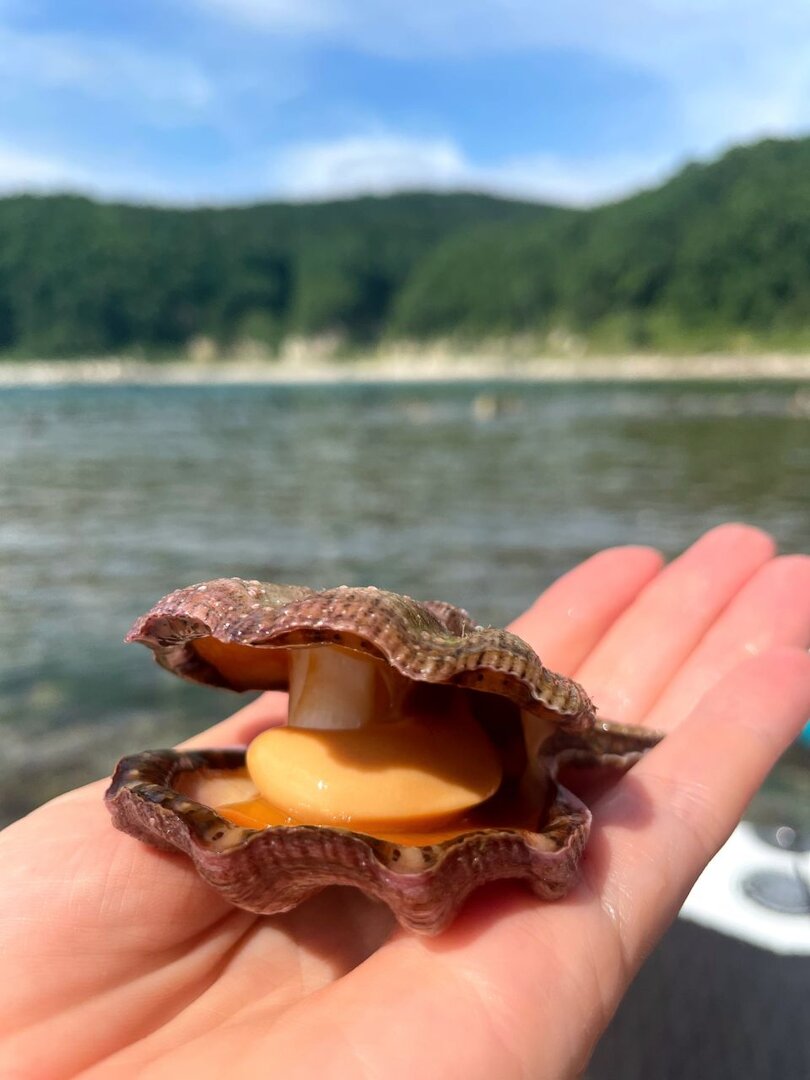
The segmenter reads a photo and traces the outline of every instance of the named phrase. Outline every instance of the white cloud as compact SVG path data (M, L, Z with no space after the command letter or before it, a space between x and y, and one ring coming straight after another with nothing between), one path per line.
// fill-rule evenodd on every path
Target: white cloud
M67 188L80 187L88 183L90 177L85 170L59 158L28 151L0 142L0 192L9 192L39 190L47 191Z
M298 34L314 45L319 39L380 55L423 58L457 55L479 56L485 74L486 54L501 50L577 50L646 72L668 87L680 111L682 148L703 154L733 141L767 134L795 132L810 124L810 4L805 0L623 0L611 4L601 0L569 0L565 4L533 0L431 0L430 4L398 0L185 0L201 9L268 34Z
M158 202L176 198L178 202L193 201L197 193L180 182L167 184L164 178L135 169L112 169L103 162L82 162L62 156L26 148L16 143L0 140L0 194L29 193L80 193L108 199L122 199L135 202L146 200Z
M293 144L278 152L264 175L253 176L232 170L216 175L164 176L133 168L112 169L103 162L80 162L0 141L0 193L27 191L52 192L79 192L102 198L180 205L216 204L272 198L298 201L325 200L369 193L378 194L416 190L489 192L505 196L577 206L597 205L659 182L683 162L667 155L615 155L607 157L575 159L552 153L510 158L488 167L472 161L451 138L420 138L389 132L377 132L358 136Z
M234 199L278 198L296 200L328 199L366 193L385 194L396 191L419 190L451 191L456 190L490 191L508 196L586 205L627 193L643 183L659 181L667 172L670 161L617 156L606 161L574 161L550 154L511 159L492 167L477 166L452 140L444 138L421 139L401 134L380 132L334 140L294 144L278 154L264 177L203 176L166 178L136 169L111 169L102 162L85 163L0 141L0 192L80 192L104 198L184 204L225 203Z
M184 0L190 5L259 30L323 34L359 48L388 53L436 54L482 52L508 48L578 48L655 63L657 57L701 48L708 40L715 44L745 42L762 44L775 37L796 36L810 27L810 14L805 0L623 0L622 4L595 0L568 0L566 4L521 0L432 0L407 4L399 0Z
M352 22L349 7L338 0L301 0L291 3L287 0L191 0L192 6L202 7L233 21L260 29L278 32L323 32Z
M214 94L213 84L198 66L183 56L142 50L111 40L100 40L65 34L40 34L0 27L0 84L6 96L18 94L33 86L54 90L78 90L97 100L110 100L127 105L134 112L148 112L151 118L162 124L178 123L188 116L194 117L209 104Z
M450 139L422 139L393 134L372 134L296 144L282 151L271 166L269 179L272 186L280 195L293 198L315 198L364 192L380 193L413 188L446 188L458 185L467 170L467 162Z
M687 158L708 156L732 143L770 134L795 134L810 125L810 4L805 0L576 0L553 4L536 0L432 0L429 4L396 0L174 0L179 4L249 28L267 47L268 69L239 65L238 43L232 59L201 64L181 41L157 50L75 34L42 34L0 26L0 110L7 145L0 144L0 186L84 190L106 196L191 202L268 197L312 198L418 188L485 190L581 204L614 197L657 181ZM263 175L252 116L244 103L256 98L267 111L306 89L307 54L317 60L317 45L343 45L380 55L411 57L475 56L485 80L488 55L497 50L579 50L636 71L645 71L666 89L675 118L665 152L566 156L552 153L516 156L485 166L471 159L451 134L390 131L383 120L346 112L343 137L283 145ZM205 121L250 159L230 159L197 174L169 164L152 174L138 163L136 141L129 151L131 169L112 161L110 148L99 146L80 161L41 153L44 140L18 123L19 140L11 141L17 101L23 102L34 87L52 94L67 90L116 105L124 134L129 114L158 128ZM295 37L301 49L288 47Z
M408 190L473 190L580 205L586 205L622 195L645 184L659 181L675 163L671 158L623 155L599 159L572 160L551 153L508 159L494 166L480 166L470 160L450 138L419 138L393 133L372 133L366 135L292 145L277 156L270 168L269 181L274 194L291 199L311 199Z
M479 178L478 189L574 206L589 206L616 199L661 182L682 163L675 155L622 154L574 159L555 154L540 154L511 159L489 169L473 169L473 175Z

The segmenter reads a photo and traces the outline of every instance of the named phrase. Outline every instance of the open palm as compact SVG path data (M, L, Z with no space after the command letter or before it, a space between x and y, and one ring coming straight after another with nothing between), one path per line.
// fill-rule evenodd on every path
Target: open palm
M197 877L187 859L153 850L111 828L99 783L57 798L1 834L0 952L4 967L0 991L0 1076L36 1080L76 1076L155 1077L411 1078L563 1077L579 1073L645 955L667 926L700 871L728 835L755 790L810 711L810 559L774 556L769 537L740 525L714 529L663 571L657 553L639 546L602 551L548 589L512 628L535 647L546 665L581 680L606 718L664 728L670 736L593 804L594 824L578 885L564 901L543 905L517 884L490 885L473 896L451 928L436 940L395 931L388 911L351 889L329 889L285 916L263 918L229 907ZM243 743L285 708L282 695L267 694L188 745L209 746Z

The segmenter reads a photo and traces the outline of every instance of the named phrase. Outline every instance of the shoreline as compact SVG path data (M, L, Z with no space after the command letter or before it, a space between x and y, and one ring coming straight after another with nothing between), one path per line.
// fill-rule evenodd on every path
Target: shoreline
M20 387L53 387L74 385L169 386L218 385L276 385L378 383L402 384L489 381L550 383L581 382L637 382L810 381L810 355L766 355L748 356L716 355L669 357L649 355L609 356L582 358L503 358L425 353L416 354L390 354L369 358L322 361L220 361L203 364L187 361L149 362L119 358L53 361L0 361L0 389Z

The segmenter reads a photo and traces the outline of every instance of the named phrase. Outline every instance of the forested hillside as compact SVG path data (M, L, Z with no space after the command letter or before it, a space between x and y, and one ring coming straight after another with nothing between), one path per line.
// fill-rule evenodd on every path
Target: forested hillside
M533 223L530 227L488 226L446 240L413 273L397 302L390 329L396 335L429 337L451 333L472 336L489 332L547 332L560 328L579 334L596 346L714 348L750 345L810 345L810 139L795 141L770 141L732 151L710 165L691 165L662 187L583 214Z
M158 356L175 354L196 339L206 338L225 354L250 340L273 351L288 337L332 334L352 347L396 340L455 339L461 346L489 338L525 337L540 347L564 333L596 348L810 347L810 140L769 141L732 151L712 164L690 166L662 187L591 211L576 211L474 195L403 195L317 204L266 204L230 209L173 209L105 204L74 196L0 199L0 353L19 357L141 353Z

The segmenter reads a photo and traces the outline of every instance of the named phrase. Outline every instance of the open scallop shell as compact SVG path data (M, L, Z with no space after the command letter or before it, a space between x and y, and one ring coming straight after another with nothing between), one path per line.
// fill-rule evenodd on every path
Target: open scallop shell
M232 773L244 768L244 750L149 751L122 759L105 798L116 827L160 848L181 850L191 857L201 876L234 904L261 913L285 912L327 885L350 884L387 903L402 926L432 935L450 923L468 893L485 882L509 878L525 879L540 898L554 899L564 895L575 881L578 863L588 836L591 814L584 804L555 780L559 763L567 761L627 767L661 737L654 732L597 721L590 699L578 684L545 668L530 646L506 630L477 627L464 611L442 602L420 602L373 588L340 588L323 591L222 578L173 592L135 623L126 640L146 643L164 668L194 681L244 690L196 652L195 642L201 639L267 649L261 688L286 687L285 647L332 643L369 651L415 682L460 686L503 701L505 717L535 716L553 724L529 770L539 809L534 827L485 826L430 845L397 844L344 828L302 825L250 829L237 826L186 793L188 776Z

